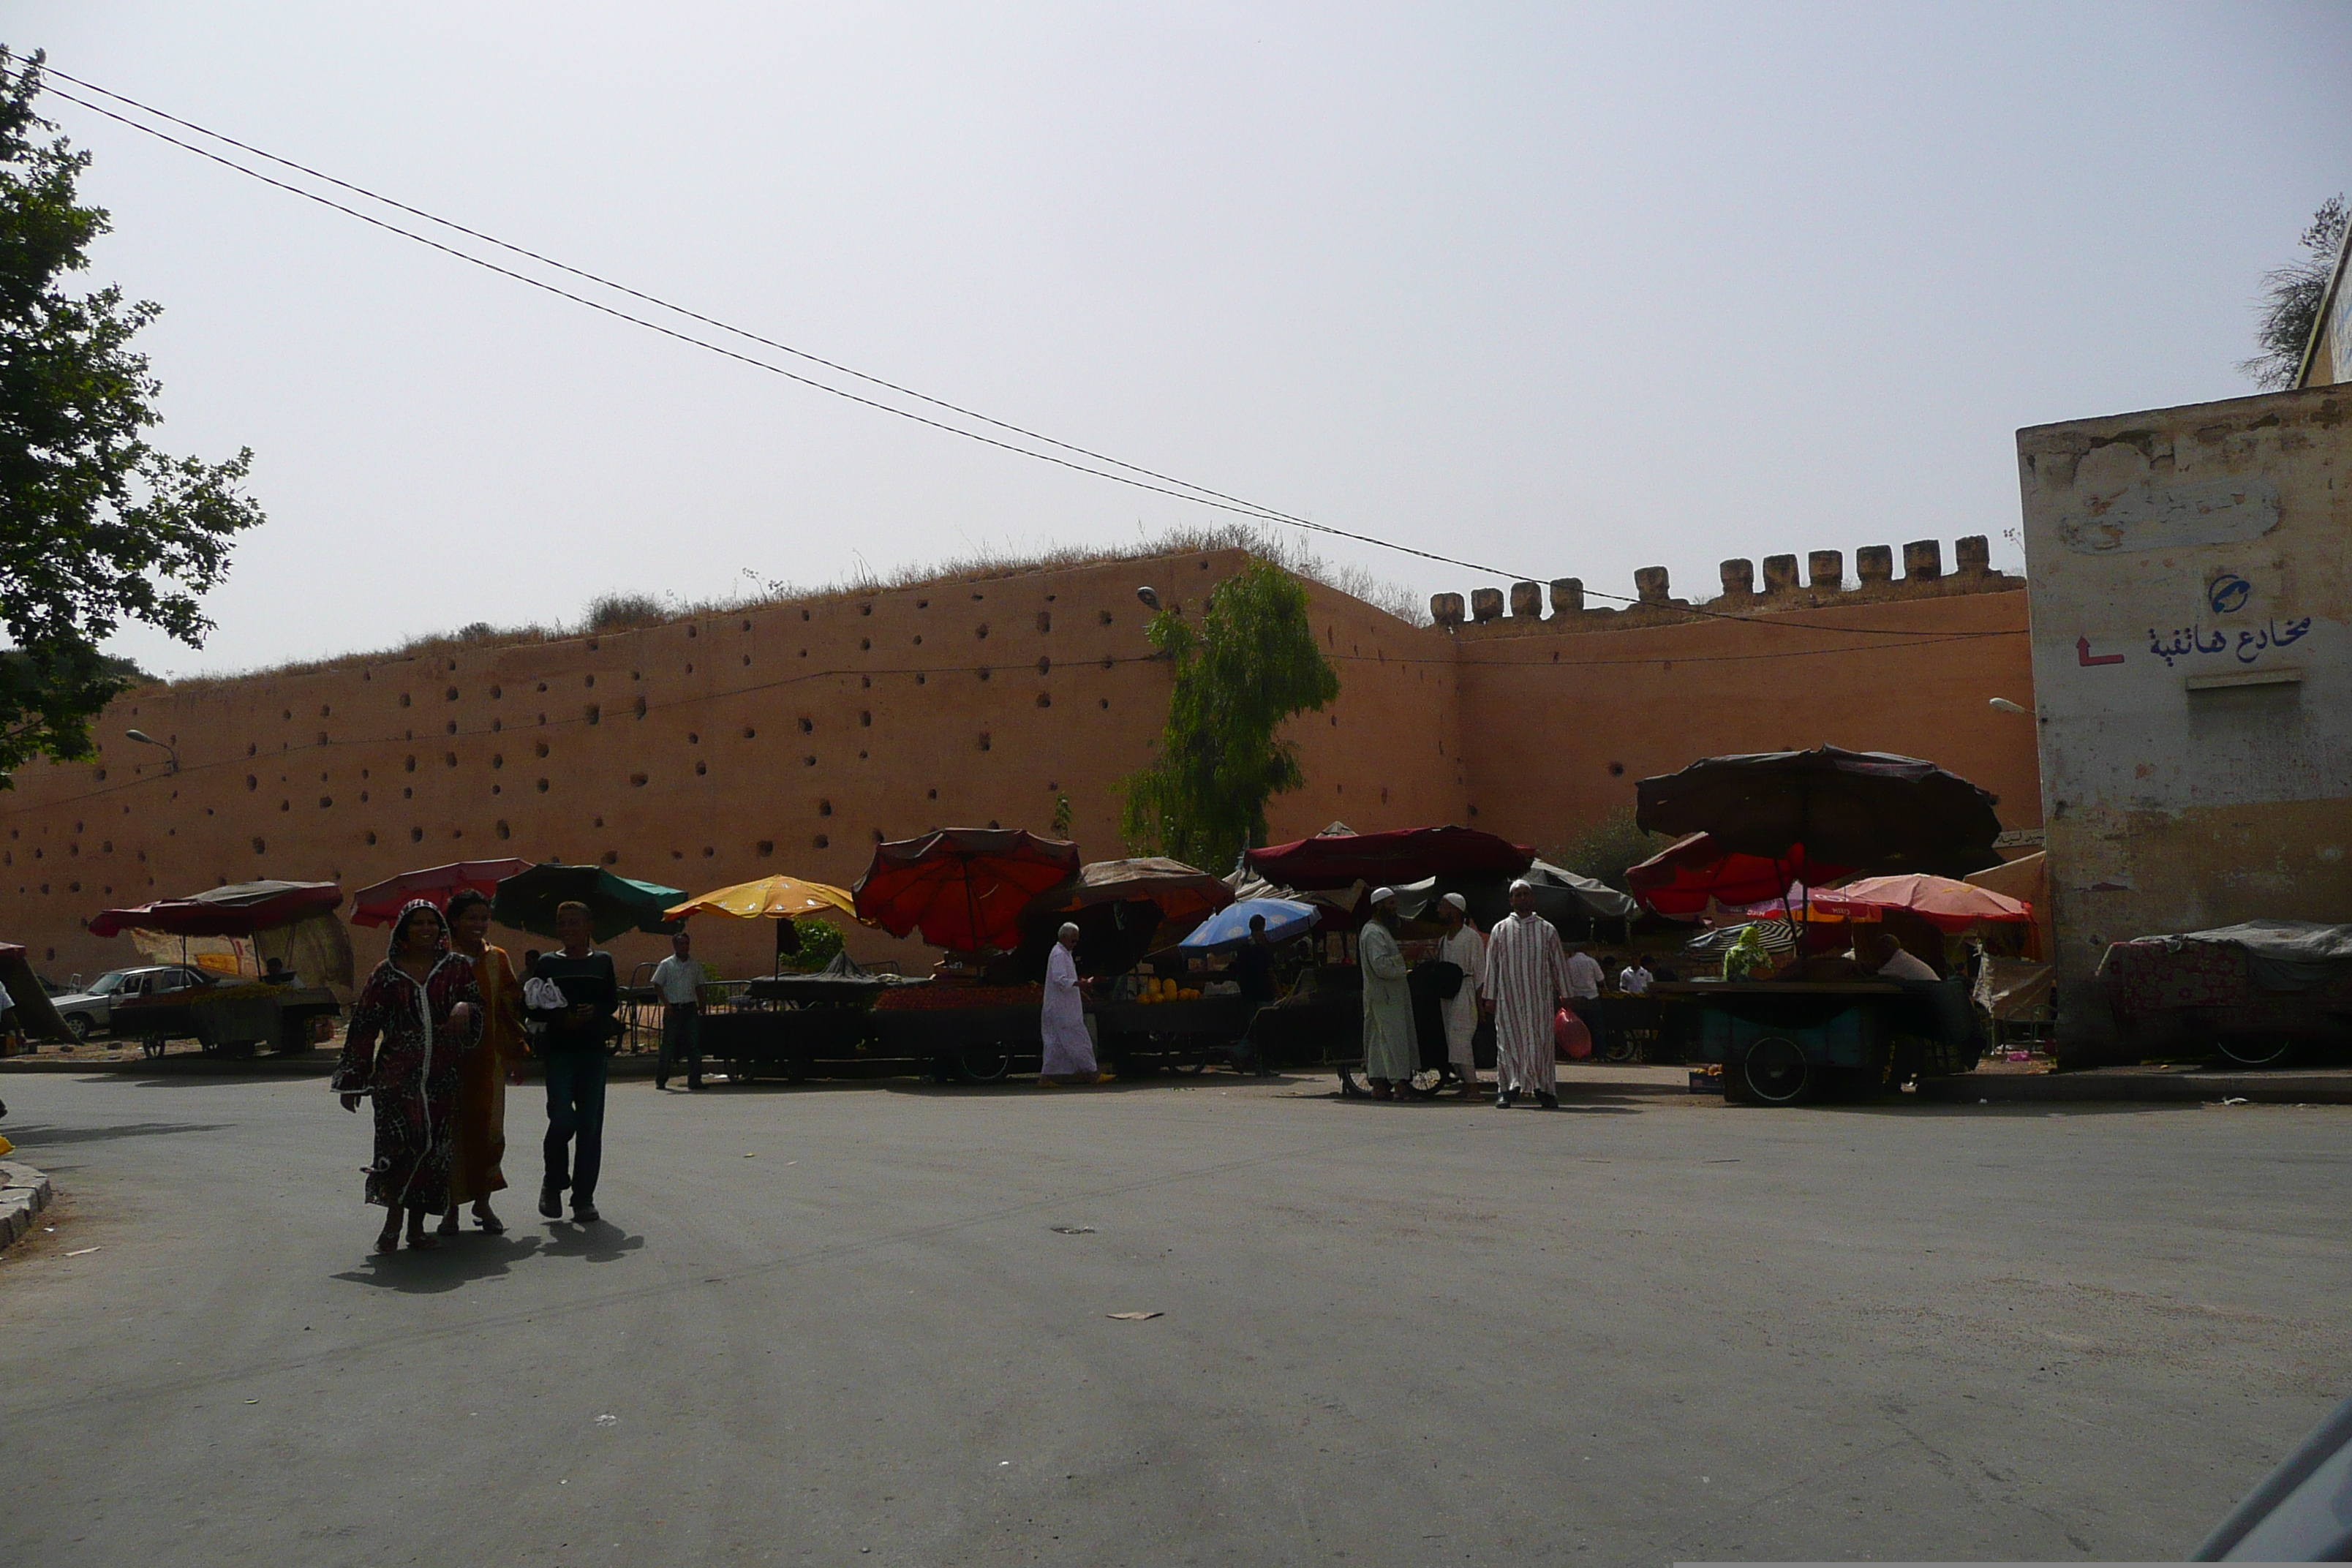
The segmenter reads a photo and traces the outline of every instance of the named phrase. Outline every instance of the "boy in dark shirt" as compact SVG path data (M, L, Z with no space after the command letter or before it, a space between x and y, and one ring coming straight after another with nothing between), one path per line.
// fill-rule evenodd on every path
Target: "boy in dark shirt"
M563 949L537 959L536 978L554 983L567 997L567 1006L526 1008L527 1018L542 1027L538 1047L545 1070L549 1127L544 1142L545 1174L540 1196L540 1213L550 1219L562 1217L562 1192L571 1188L574 1222L592 1225L600 1218L593 1196L601 1166L601 1140L606 1089L605 1044L612 1035L619 1001L616 973L610 953L593 948L593 915L585 904L569 900L557 908L557 927ZM567 1155L576 1135L578 1151L567 1175Z

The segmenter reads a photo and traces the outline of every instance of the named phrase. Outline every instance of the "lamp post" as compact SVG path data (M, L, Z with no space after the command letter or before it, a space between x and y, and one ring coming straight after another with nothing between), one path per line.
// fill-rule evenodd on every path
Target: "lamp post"
M133 728L125 731L125 738L133 742L160 748L166 752L168 760L167 773L177 773L180 766L175 748L151 736L142 731Z

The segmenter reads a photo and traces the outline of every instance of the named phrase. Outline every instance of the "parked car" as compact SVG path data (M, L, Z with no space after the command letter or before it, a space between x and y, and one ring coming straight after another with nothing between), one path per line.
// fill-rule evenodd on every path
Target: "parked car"
M112 1010L117 1003L134 997L157 994L215 984L215 976L194 966L173 964L109 971L84 992L53 996L52 1005L78 1042L94 1035L106 1036L113 1033Z

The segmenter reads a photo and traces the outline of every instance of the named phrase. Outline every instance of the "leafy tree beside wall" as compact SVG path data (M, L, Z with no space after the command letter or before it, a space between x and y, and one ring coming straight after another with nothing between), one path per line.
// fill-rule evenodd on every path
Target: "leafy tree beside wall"
M2239 368L2267 391L2292 388L2316 324L2326 285L2347 230L2347 208L2341 194L2322 205L2298 238L2305 254L2287 265L2265 274L2257 309L2259 353L2240 363Z
M1672 839L1645 832L1637 826L1633 810L1621 807L1594 821L1559 847L1553 859L1564 869L1604 882L1619 891L1628 891L1625 871L1665 848Z
M115 286L76 297L58 287L64 274L88 268L87 247L111 226L106 211L76 204L76 182L89 162L36 114L43 56L20 60L0 46L0 788L13 770L39 754L69 760L90 753L89 719L138 678L132 666L102 653L103 642L128 621L154 626L194 647L212 626L196 602L226 572L230 537L264 521L257 503L240 494L251 453L215 464L170 457L147 444L161 386L130 341L160 312L156 304L125 301Z
M1281 725L1303 711L1318 710L1339 695L1339 678L1318 647L1308 617L1308 596L1298 580L1271 563L1255 561L1213 591L1197 632L1174 606L1162 610L1148 626L1147 638L1175 665L1174 684L1157 761L1122 782L1122 830L1131 844L1223 874L1245 848L1266 842L1266 802L1304 784L1293 744L1276 738Z

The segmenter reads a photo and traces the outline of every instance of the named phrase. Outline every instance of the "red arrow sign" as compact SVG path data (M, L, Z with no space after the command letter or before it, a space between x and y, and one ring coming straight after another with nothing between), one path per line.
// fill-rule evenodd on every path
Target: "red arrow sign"
M2090 651L2091 646L2087 637L2081 637L2077 642L2079 666L2087 668L2125 663L2126 656L2120 653L2094 657Z

